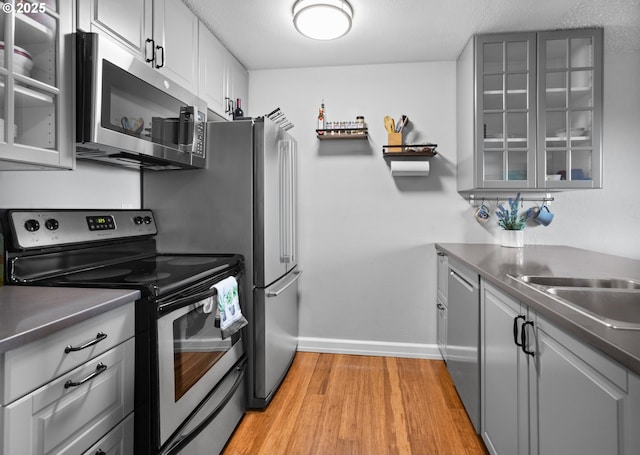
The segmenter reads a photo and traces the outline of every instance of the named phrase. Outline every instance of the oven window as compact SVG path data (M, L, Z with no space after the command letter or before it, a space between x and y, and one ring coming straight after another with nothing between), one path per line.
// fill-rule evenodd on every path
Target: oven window
M232 339L222 340L220 328L215 327L215 314L202 312L202 306L187 313L173 322L174 369L175 391L175 398L176 402L213 367L216 363L232 346Z
M134 76L106 60L103 60L103 100L101 116L101 125L105 128L170 147L177 148L179 131L179 118L181 109L184 105L179 100Z

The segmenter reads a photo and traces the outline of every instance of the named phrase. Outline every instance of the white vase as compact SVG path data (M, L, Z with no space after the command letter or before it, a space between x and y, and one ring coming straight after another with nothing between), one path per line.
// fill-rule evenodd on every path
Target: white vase
M501 246L505 247L520 248L524 246L524 230L502 230L500 240Z

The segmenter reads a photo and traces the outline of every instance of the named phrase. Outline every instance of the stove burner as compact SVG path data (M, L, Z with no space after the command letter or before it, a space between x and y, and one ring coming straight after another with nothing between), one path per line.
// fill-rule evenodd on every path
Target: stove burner
M97 280L116 277L124 275L131 273L130 269L121 268L123 269L99 269L76 273L71 275L67 276L67 279L72 281Z
M165 272L152 272L150 273L145 273L128 276L124 279L128 282L138 283L151 282L161 280L167 278L172 274Z
M179 258L173 260L168 264L181 266L186 265L186 266L191 265L197 265L201 264L214 263L217 261L215 258L205 257L187 257L183 258Z

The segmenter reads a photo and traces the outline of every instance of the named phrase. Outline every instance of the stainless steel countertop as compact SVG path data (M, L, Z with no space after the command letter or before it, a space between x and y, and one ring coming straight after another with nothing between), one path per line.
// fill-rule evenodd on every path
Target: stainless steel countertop
M10 285L0 287L0 353L2 353L40 338L140 298L140 292L135 290L98 289L86 288L46 287L17 286Z
M559 276L617 277L640 280L640 261L561 245L527 245L523 248L508 248L493 244L436 243L436 249L460 261L478 273L486 280L533 309L548 320L580 339L605 353L636 374L640 374L640 331L615 329L609 328L508 276L525 274Z

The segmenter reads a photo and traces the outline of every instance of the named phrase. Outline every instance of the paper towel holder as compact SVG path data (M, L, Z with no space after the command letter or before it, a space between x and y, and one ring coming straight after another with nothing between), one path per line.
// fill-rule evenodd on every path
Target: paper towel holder
M400 146L393 144L391 145L383 145L383 156L387 164L391 168L391 161L423 161L436 156L438 152L435 150L438 144L404 144ZM417 176L421 175L426 176L429 174L428 169L425 174L419 172L415 174L405 173L406 174L399 173L398 176L405 175L413 175ZM389 149L396 150L402 146L402 151L388 151Z

